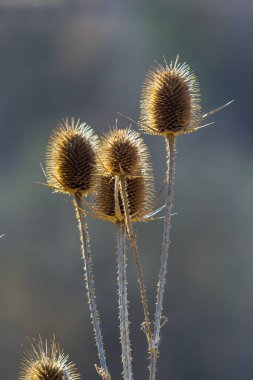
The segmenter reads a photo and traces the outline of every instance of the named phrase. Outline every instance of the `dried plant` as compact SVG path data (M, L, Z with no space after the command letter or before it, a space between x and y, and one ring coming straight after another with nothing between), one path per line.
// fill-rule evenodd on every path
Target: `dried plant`
M42 340L39 336L39 340L35 343L31 345L31 349L26 351L22 360L21 365L19 380L80 380L81 378L74 364L69 361L68 355L65 355L63 351L56 342L54 337L49 345L46 339L44 344Z
M152 209L153 205L154 186L153 183L153 173L151 167L149 154L146 146L141 138L139 133L134 131L129 128L125 129L119 129L115 128L103 136L100 143L97 165L98 163L98 174L96 184L96 190L97 196L95 200L95 207L98 212L104 214L105 219L108 218L115 222L119 222L125 220L126 225L128 218L132 222L143 220ZM124 197L122 187L122 182L127 199L128 214L125 210ZM114 203L116 198L117 200L118 205Z
M141 119L140 117L141 126L145 132L158 135L179 134L190 132L198 127L202 120L200 101L200 94L197 79L187 64L180 65L177 58L175 63L170 65L160 66L149 71L143 86L141 104Z
M119 303L119 310L123 368L123 373L124 379L129 380L133 378L131 363L132 362L129 332L126 267L125 242L125 231L127 231L131 246L132 246L136 263L137 273L144 313L144 328L149 344L152 340L150 326L148 306L140 260L136 239L132 226L132 222L145 220L152 205L153 191L153 176L149 161L148 151L139 134L129 129L119 129L115 128L103 136L99 152L98 161L99 175L97 181L97 193L95 201L95 208L99 218L112 221L116 224L117 235L118 271Z
M76 124L72 117L71 124L67 119L63 121L50 138L47 150L46 163L46 170L48 185L56 191L66 193L74 196L74 203L79 224L80 236L82 248L82 255L84 262L85 277L88 300L93 325L100 364L100 368L97 367L98 373L106 380L111 379L107 367L98 312L96 302L94 281L92 267L92 262L89 245L89 237L84 213L82 212L83 206L83 197L94 191L95 181L94 181L96 170L96 152L98 144L98 140L90 127L85 124L80 124L79 119Z
M160 65L149 71L143 86L141 101L141 112L139 125L143 132L151 134L164 136L167 150L166 197L166 205L154 211L158 196L154 199L153 175L148 150L139 133L130 128L122 129L114 128L103 136L100 143L90 127L72 119L63 121L51 136L47 149L46 164L47 185L55 191L71 195L74 199L74 205L78 219L84 264L86 288L100 364L100 367L96 366L98 374L105 380L111 379L107 366L98 312L95 297L95 291L86 215L114 223L116 227L117 250L120 335L122 353L123 375L124 380L133 380L132 353L130 338L128 303L126 242L128 237L134 256L144 315L142 326L147 338L150 359L149 380L155 380L156 376L160 342L160 331L163 324L163 303L170 238L177 136L196 131L205 126L203 120L228 105L229 103L206 114L201 114L200 93L197 78L186 63L180 64L177 57L175 63ZM136 242L136 235L133 225L136 222L155 220L158 212L165 208L160 269L158 279L154 321L151 323L139 251ZM27 353L21 368L20 380L76 380L80 378L73 364L69 363L63 353L53 341L49 349L41 341ZM93 197L87 198L91 193Z
M221 107L206 114L201 114L200 96L199 85L195 75L186 63L180 64L178 56L175 63L171 62L169 66L165 61L165 66L160 65L149 71L143 86L141 101L141 107L140 126L143 131L150 134L161 135L165 137L167 152L167 185L166 204L164 218L164 228L162 246L162 251L160 269L157 287L157 295L154 328L154 343L150 358L150 380L155 380L156 374L156 369L160 339L160 333L162 322L163 298L166 278L168 255L170 240L171 221L173 201L173 189L175 169L176 147L176 136L192 132L202 128L201 123L208 116L227 106L230 102Z

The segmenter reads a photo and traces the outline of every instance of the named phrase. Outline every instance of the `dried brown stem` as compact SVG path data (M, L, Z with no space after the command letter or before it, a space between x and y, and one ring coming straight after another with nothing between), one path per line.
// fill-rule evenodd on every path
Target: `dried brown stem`
M143 307L144 315L143 329L146 335L149 346L149 351L151 350L153 341L152 336L151 324L149 318L148 304L147 299L142 270L138 249L136 242L136 238L132 228L132 224L130 219L129 208L126 190L126 181L124 175L119 177L121 196L122 194L122 200L124 209L125 221L129 239L134 255L135 262L137 270L137 275L139 287L141 295L141 299Z
M158 350L160 342L160 337L161 323L163 307L163 298L165 285L166 281L167 265L170 242L171 219L173 202L173 193L174 175L175 169L176 147L176 139L174 135L169 135L166 137L167 157L167 195L164 219L164 227L162 247L162 251L159 276L157 287L157 296L155 316L154 327L154 349L151 353L150 358L150 380L155 380L158 355Z
M125 243L126 231L126 227L124 223L117 223L116 226L117 246L118 266L118 280L119 308L120 330L120 336L122 351L123 375L124 380L133 380L132 363L130 337L129 327L128 310L127 283L126 264L126 248Z
M97 372L101 376L103 380L110 380L111 378L107 368L106 361L105 353L100 325L99 315L97 310L96 301L94 281L92 267L91 257L89 247L89 237L88 235L84 212L82 211L83 207L82 195L76 194L74 198L76 208L77 218L79 223L80 237L82 248L82 257L84 261L85 280L88 300L88 302L91 314L91 318L93 326L100 364L101 368L96 366Z

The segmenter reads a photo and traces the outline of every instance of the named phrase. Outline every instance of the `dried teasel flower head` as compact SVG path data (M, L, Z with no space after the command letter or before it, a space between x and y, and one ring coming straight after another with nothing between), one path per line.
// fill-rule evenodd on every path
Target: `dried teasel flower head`
M186 63L180 64L177 57L175 63L167 64L151 69L148 74L144 83L141 98L141 104L140 127L147 133L161 135L178 135L191 132L198 128L203 119L201 113L200 96L199 85L196 77L189 67Z
M96 192L96 196L94 206L98 213L101 219L112 221L114 223L122 222L125 219L122 195L119 188L116 195L115 192L115 177L107 176L100 176L97 181ZM154 196L153 178L150 172L150 176L140 176L133 178L126 178L126 196L127 196L130 218L133 222L143 220L148 211L151 207ZM119 208L119 212L116 212L116 207L115 196L117 197Z
M146 146L141 138L139 133L132 130L130 127L126 129L119 129L116 127L105 134L102 138L99 153L98 164L104 175L122 176L131 177L139 175L140 170L145 171L148 167L148 161L149 155Z
M47 148L46 159L46 172L48 185L57 191L72 194L80 194L85 195L93 190L95 180L94 178L96 170L96 153L98 142L98 140L93 131L88 125L84 123L80 124L79 120L75 123L74 117L72 118L70 124L68 119L62 121L52 135Z
M96 183L96 197L94 201L97 214L103 219L110 220L116 223L125 220L120 178L124 178L126 195L127 199L130 217L134 221L140 220L144 216L146 211L149 209L153 199L153 173L150 163L148 150L139 133L134 131L130 127L126 129L114 129L105 134L102 139L98 155L98 175Z
M68 361L68 356L59 348L54 338L49 346L47 340L43 343L40 337L36 345L32 344L32 349L26 352L22 361L20 373L19 380L79 380L80 376L77 371L75 365L71 362Z

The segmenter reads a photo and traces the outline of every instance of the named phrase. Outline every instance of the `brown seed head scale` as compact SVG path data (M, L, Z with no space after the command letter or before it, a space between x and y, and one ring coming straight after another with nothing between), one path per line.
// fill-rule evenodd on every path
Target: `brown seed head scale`
M200 95L198 82L196 77L189 67L186 63L180 64L177 58L174 64L159 66L149 71L143 86L141 97L141 104L140 127L147 133L161 135L178 135L194 131L200 124L202 120L200 101Z
M119 222L115 214L115 201L114 197L115 191L115 178L120 175L125 177L126 183L126 190L131 220L136 221L145 215L145 211L149 208L152 202L154 190L152 169L149 160L149 154L146 146L141 138L139 133L129 129L113 129L102 138L102 142L100 148L98 162L98 170L99 174L97 179L96 190L95 207L98 212L105 215L105 219L110 220L115 223ZM118 196L120 209L122 216L124 220L124 211L121 193L118 190Z
M32 343L32 350L26 352L22 361L20 371L19 380L80 380L80 376L77 371L75 365L71 362L68 361L68 356L59 348L54 338L48 347L47 339L43 345L41 337L35 347Z
M68 119L62 121L58 127L53 133L48 143L46 158L46 171L48 183L54 190L74 195L78 193L84 195L93 190L95 181L96 163L96 152L98 140L89 126L83 123L81 125L79 119L76 124L73 117L70 124Z

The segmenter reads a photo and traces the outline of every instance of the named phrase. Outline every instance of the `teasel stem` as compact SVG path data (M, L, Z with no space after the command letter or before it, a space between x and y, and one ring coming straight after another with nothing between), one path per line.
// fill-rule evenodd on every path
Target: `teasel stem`
M146 335L149 347L149 351L153 350L152 349L153 343L153 336L151 328L151 324L149 318L148 304L147 299L142 270L140 258L135 236L130 218L130 215L128 202L126 188L126 181L125 176L119 176L120 189L122 197L122 201L125 213L125 222L126 226L131 247L133 251L134 255L135 262L137 270L137 275L139 287L141 295L141 299L143 307L144 316L143 329Z
M100 325L99 315L97 310L95 290L93 274L92 267L92 263L89 246L89 238L85 218L83 211L83 206L82 195L77 193L74 197L75 204L76 208L77 216L79 223L80 236L82 248L82 257L84 261L84 266L86 287L88 300L91 316L93 326L100 364L101 368L96 367L98 374L105 380L110 380L111 378L107 368L106 361L105 353Z
M126 227L124 223L117 223L116 226L117 250L118 260L118 281L119 303L120 334L121 345L122 349L123 376L124 380L133 380L131 349L129 328L128 309L127 284L127 278L126 269L127 265L125 240L126 236Z
M160 342L160 337L161 323L163 307L163 298L165 285L166 281L167 265L170 242L171 219L173 202L173 193L174 177L175 169L176 147L176 139L175 135L170 134L166 136L167 160L167 195L164 219L164 227L162 247L162 251L159 275L157 287L157 296L155 316L154 327L154 349L151 353L150 358L150 380L155 380L158 355L158 350Z

